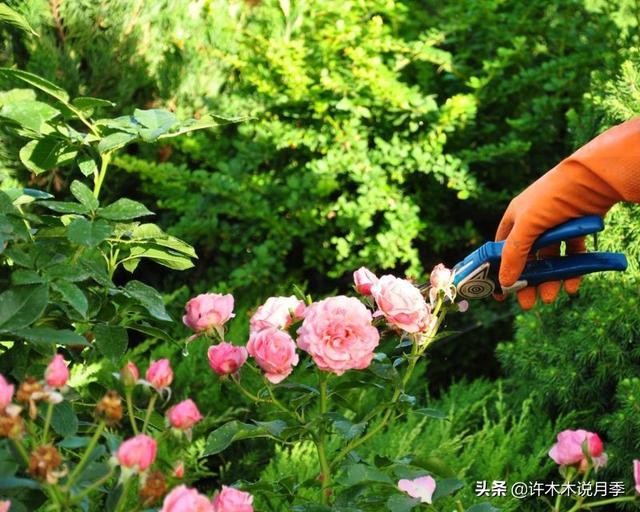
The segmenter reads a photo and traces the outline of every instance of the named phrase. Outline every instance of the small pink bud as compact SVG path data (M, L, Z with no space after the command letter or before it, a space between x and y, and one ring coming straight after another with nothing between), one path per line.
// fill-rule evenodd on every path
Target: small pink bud
M206 331L210 329L222 327L229 319L233 317L234 299L231 294L221 295L223 294L210 293L206 294L201 294L189 300L185 307L185 314L183 317L183 323L192 329L197 332Z
M190 429L196 423L203 418L196 405L191 399L187 399L170 408L167 412L167 416L172 427L183 430Z
M123 383L126 386L134 386L139 379L139 371L135 364L129 361L120 371L120 375Z
M213 371L219 375L226 375L236 373L246 361L248 356L246 347L235 346L230 343L223 342L219 344L210 346L208 350L208 356L209 364Z
M353 275L355 287L356 291L361 294L367 296L371 296L371 288L378 280L374 273L369 270L365 267L362 267L355 271Z
M65 363L62 355L56 354L49 364L45 372L45 380L48 386L56 388L61 388L65 386L69 378L69 371Z
M168 359L161 359L151 363L146 373L146 380L158 391L168 387L172 383L173 377L173 372L170 366Z
M139 472L145 471L155 461L157 450L157 444L154 439L144 434L139 434L123 442L118 449L116 455L118 461L121 465L135 470Z
M14 389L15 389L13 385L8 383L2 374L0 374L0 411L4 411L7 406L11 403L13 397Z
M184 463L181 461L175 466L173 474L176 478L181 479L184 477L185 470L184 467Z
M457 303L459 312L463 313L467 311L469 308L469 303L467 300L463 300Z
M253 496L249 493L238 490L234 488L223 485L221 491L215 497L213 501L213 512L253 512Z

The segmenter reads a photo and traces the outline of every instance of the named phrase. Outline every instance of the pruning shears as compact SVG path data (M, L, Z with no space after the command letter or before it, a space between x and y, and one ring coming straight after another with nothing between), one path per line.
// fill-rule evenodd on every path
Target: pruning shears
M504 293L514 292L527 286L534 286L544 282L562 280L590 273L604 271L624 271L627 267L627 260L624 254L608 252L590 252L528 261L519 279L507 289L500 288L498 275L504 241L486 243L470 254L453 268L454 275L453 282L459 295L467 299L477 299L489 296L497 289ZM543 233L533 244L532 251L570 239L596 233L604 229L604 222L601 217L594 215L574 219L559 225Z

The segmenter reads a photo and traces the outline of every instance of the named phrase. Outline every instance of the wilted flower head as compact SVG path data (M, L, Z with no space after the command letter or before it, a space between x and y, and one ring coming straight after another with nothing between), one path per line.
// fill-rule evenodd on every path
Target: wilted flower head
M62 459L56 448L50 444L36 447L30 454L28 471L30 475L39 480L43 480L50 484L56 484L58 479L65 475L66 471L57 469L61 466Z
M22 438L24 431L24 421L20 414L22 409L22 408L14 404L10 404L2 411L0 411L0 438L5 438L18 439Z
M248 355L246 347L235 346L227 342L222 342L218 344L210 346L208 350L208 356L209 364L212 370L219 375L223 376L235 373L243 366L247 359Z
M287 329L294 321L303 317L305 309L305 303L294 296L287 297L271 297L262 305L257 310L250 319L250 328L251 332L256 332L266 328Z
M98 419L104 421L109 425L115 425L120 421L123 415L123 409L120 395L115 390L109 390L97 404L95 412Z
M183 323L192 329L197 332L207 331L220 328L231 318L233 317L234 299L230 293L225 295L214 293L201 294L188 301L185 307L185 314L183 317Z
M45 372L45 380L47 385L53 388L61 388L65 386L69 378L69 371L65 363L62 355L56 354L49 364Z
M423 476L412 480L406 479L402 479L398 481L398 488L413 498L418 498L421 503L425 503L432 504L432 496L436 487L436 481L430 476Z
M145 507L149 507L154 504L160 501L166 492L166 480L162 472L155 470L157 471L152 471L145 477L139 490L139 495Z
M222 486L222 490L216 495L213 501L213 512L253 512L253 497L250 493L244 492L228 486Z

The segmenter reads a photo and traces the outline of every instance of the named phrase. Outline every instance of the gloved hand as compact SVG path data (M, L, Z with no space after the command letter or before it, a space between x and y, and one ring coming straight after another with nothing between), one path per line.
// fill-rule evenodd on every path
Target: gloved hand
M620 201L640 202L640 118L636 118L608 130L585 145L544 175L511 201L499 225L495 241L506 240L503 251L499 275L500 284L504 289L512 286L521 274L528 258L536 257L529 254L533 243L543 232L571 219L592 214L604 216L613 205ZM537 292L544 303L549 303L555 299L561 287L559 280L521 289L517 294L521 307L526 310L534 306ZM566 241L566 254L585 252L584 237ZM567 293L576 293L581 277L565 280L564 286ZM539 257L560 256L560 245L539 250ZM502 300L504 295L496 294L497 300Z

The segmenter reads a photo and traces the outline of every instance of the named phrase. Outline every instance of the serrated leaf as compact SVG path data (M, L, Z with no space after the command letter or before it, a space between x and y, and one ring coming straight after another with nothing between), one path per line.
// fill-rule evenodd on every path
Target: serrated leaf
M29 341L36 343L43 343L55 345L80 345L87 346L89 344L85 338L79 334L69 330L59 330L47 327L36 327L32 328L25 328L15 331L16 335Z
M31 286L25 286L15 287L0 294L0 330L14 330L26 327L36 321L42 314L47 306L49 294L47 285L33 285Z
M78 430L79 422L72 406L69 402L65 400L54 406L51 422L51 426L58 435L65 437L75 435Z
M145 110L139 109L135 109L133 115L134 120L149 130L167 130L179 123L177 117L170 111L163 109L149 109Z
M4 3L0 3L0 22L7 23L25 32L35 36L40 37L31 26L25 17L19 13L12 9Z
M97 215L110 220L129 220L148 215L153 215L153 212L149 211L142 203L126 198L122 198L105 207L98 209Z
M436 488L433 495L433 499L434 501L442 497L447 496L462 488L464 485L464 483L458 479L454 478L447 478L449 479L438 480Z
M77 285L65 280L61 280L59 281L55 281L51 284L52 288L62 295L63 299L84 317L86 317L88 306L88 301L84 293Z
M120 326L106 325L102 324L96 326L94 330L96 347L106 357L114 362L118 362L125 352L128 346L128 338L126 329Z
M257 426L262 428L273 436L276 437L280 437L282 433L288 426L286 422L282 420L264 421L258 421L254 420L254 422Z
M164 303L161 296L157 290L139 281L134 280L127 283L123 290L124 294L140 303L153 317L162 320L170 321L171 318L166 311Z
M185 242L164 232L159 226L151 223L139 224L134 228L131 234L131 238L134 240L145 240L161 246L169 248L187 255L193 258L197 258L197 255L193 247Z
M83 245L91 247L95 247L111 235L113 231L112 227L105 220L99 219L95 221L89 221L84 218L79 218L72 221L67 228L67 238L72 242L79 245Z
M31 141L21 148L19 152L19 158L26 168L37 175L55 167L57 162L57 154L62 144L56 139L49 137Z
M149 258L157 263L175 270L185 270L193 267L194 265L190 258L179 253L175 253L168 249L155 247L152 245L147 244L143 245L136 245L131 248L130 257L135 258Z
M174 130L169 133L165 133L159 136L158 139L176 137L182 134L198 130L205 129L236 123L242 122L250 118L248 117L226 118L225 117L208 114L198 119L191 119L183 121Z
M13 78L19 79L31 85L48 94L64 104L68 104L69 96L63 89L43 78L30 72L11 68L1 67L0 70L0 74Z
M71 185L70 189L75 198L83 205L87 208L92 211L98 209L99 204L98 200L94 196L91 190L84 184L78 180L74 180Z
M109 107L114 107L115 103L104 99L92 97L78 97L73 99L71 103L76 107L82 110L87 110L96 108Z

